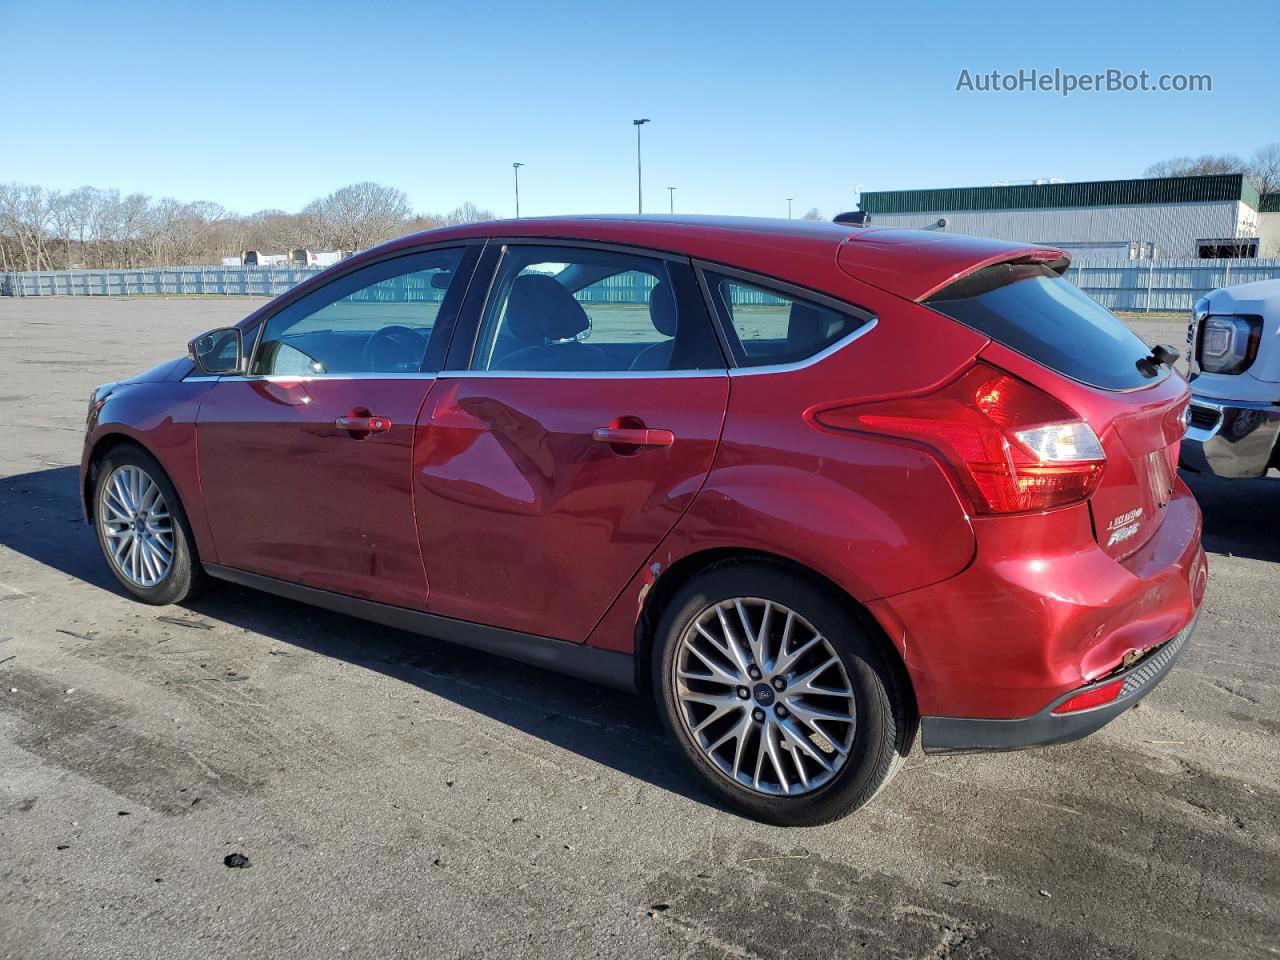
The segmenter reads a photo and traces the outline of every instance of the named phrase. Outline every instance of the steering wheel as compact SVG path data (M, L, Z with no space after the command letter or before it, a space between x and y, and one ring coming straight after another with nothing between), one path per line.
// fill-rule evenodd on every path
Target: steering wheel
M389 325L374 332L366 342L363 352L363 367L372 372L418 372L423 361L429 339L419 331L402 325Z

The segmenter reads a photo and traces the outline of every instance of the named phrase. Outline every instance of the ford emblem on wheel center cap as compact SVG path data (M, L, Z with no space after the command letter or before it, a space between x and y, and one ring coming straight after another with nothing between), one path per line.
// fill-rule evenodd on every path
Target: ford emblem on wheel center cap
M757 683L753 688L753 698L760 706L769 706L775 701L775 691L768 683Z

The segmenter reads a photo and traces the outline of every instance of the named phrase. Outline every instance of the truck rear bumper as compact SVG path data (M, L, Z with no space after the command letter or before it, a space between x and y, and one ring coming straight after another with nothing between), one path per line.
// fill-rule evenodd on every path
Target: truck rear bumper
M1005 751L1077 740L1091 734L1136 704L1163 679L1185 647L1198 621L1198 616L1171 639L1153 650L1131 667L1064 694L1038 713L1020 719L986 719L925 716L921 718L922 746L926 753L952 753L986 751ZM1107 690L1120 683L1120 692L1113 700L1092 708L1068 712L1054 712L1071 700L1085 694Z
M1280 433L1280 406L1270 403L1250 401L1226 401L1193 394L1190 406L1190 425L1181 445L1180 466L1193 472L1214 474L1226 478L1251 478L1265 476L1273 460L1277 437Z

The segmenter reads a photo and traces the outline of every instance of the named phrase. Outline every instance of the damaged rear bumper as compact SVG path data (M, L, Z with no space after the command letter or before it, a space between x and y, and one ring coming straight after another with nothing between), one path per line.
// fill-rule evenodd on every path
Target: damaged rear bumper
M1167 642L1155 648L1131 667L1064 694L1039 712L1029 717L1013 719L992 719L925 716L921 718L922 747L928 753L942 753L1013 750L1076 740L1091 734L1136 704L1160 683L1186 646L1198 620L1198 612L1196 618ZM1121 683L1120 693L1113 699L1096 707L1068 712L1055 712L1069 701L1082 695L1110 688Z

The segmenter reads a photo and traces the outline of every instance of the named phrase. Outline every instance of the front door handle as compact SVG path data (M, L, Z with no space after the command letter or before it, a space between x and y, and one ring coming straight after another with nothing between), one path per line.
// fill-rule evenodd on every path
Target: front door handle
M393 423L389 418L371 415L364 416L346 416L338 417L335 421L336 428L353 433L378 433L390 431Z
M621 446L636 446L669 447L673 445L675 437L671 430L634 427L611 427L596 428L591 438L596 441Z

